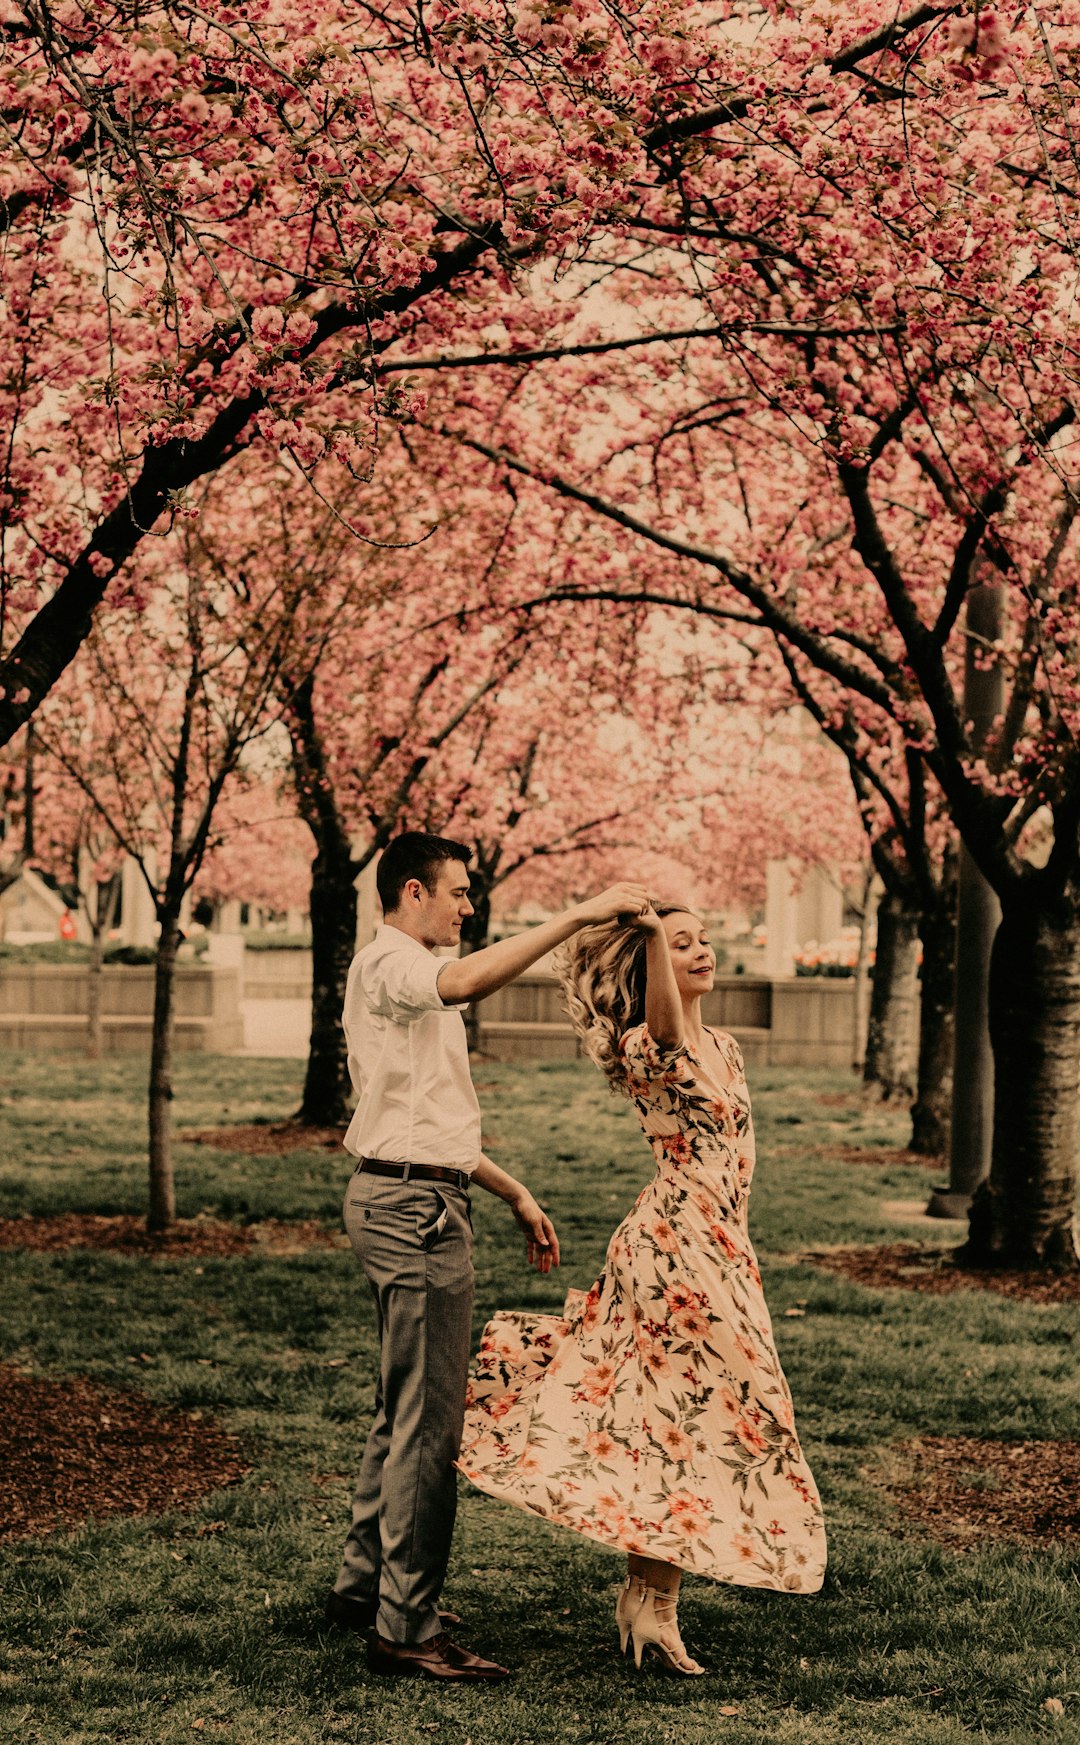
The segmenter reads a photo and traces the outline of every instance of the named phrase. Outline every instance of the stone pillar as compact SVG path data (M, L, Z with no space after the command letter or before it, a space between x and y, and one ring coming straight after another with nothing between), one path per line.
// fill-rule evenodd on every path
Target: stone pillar
M156 944L158 928L154 903L139 863L132 856L125 856L121 872L121 904L122 908L120 934L122 944L139 947L152 947ZM147 871L152 879L155 871L152 855L146 857Z
M815 865L809 868L798 895L796 918L798 944L802 945L811 940L823 945L838 938L843 924L843 892L824 867Z
M237 899L228 899L220 904L215 911L212 927L213 934L241 934L241 902Z
M786 860L768 860L766 867L765 945L764 974L770 979L784 979L794 975L794 957L798 944L798 906L795 894L792 863Z
M243 933L238 932L208 932L205 960L208 964L218 967L237 969L242 979L245 959L245 945Z

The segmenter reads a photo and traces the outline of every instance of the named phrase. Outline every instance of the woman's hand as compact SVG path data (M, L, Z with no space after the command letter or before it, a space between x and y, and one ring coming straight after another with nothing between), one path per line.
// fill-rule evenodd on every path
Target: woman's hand
M595 896L580 903L570 913L574 915L579 926L618 920L634 920L643 913L649 902L647 891L643 885L632 882L624 881L611 886Z
M648 933L662 933L662 921L650 901L644 910L632 919L633 925Z
M528 1264L535 1265L540 1273L547 1274L553 1266L559 1266L560 1254L558 1239L553 1225L531 1193L524 1188L508 1202L517 1222L525 1233Z

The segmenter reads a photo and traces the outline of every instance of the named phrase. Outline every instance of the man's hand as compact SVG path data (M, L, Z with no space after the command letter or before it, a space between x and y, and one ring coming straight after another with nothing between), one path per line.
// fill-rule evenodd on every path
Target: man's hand
M515 1218L526 1235L527 1258L529 1265L535 1265L540 1273L547 1274L553 1266L558 1266L560 1259L559 1243L554 1227L533 1196L526 1189L522 1189L509 1203Z
M619 882L579 905L575 912L584 925L618 919L635 920L645 914L651 906L647 888L643 885L630 882Z

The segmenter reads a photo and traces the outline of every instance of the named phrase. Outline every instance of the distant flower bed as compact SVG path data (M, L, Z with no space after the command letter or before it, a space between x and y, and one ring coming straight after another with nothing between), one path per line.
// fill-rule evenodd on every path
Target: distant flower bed
M859 938L858 928L845 928L837 938L822 944L809 940L795 956L795 972L797 976L851 977L855 974L858 960Z
M17 964L47 964L66 965L81 964L89 961L90 949L88 945L60 940L44 942L12 944L0 942L0 963Z
M90 964L91 948L87 943L57 940L20 944L0 943L0 964L76 966ZM103 963L111 965L146 966L156 962L155 946L140 946L124 944L115 941L106 945L103 954ZM197 936L184 942L181 947L181 962L204 956L207 948L205 937Z
M311 947L311 936L300 934L278 933L271 930L252 930L243 934L245 949L249 951L309 951Z
M796 977L820 977L849 978L855 975L855 966L851 964L832 962L813 963L797 960L795 964Z

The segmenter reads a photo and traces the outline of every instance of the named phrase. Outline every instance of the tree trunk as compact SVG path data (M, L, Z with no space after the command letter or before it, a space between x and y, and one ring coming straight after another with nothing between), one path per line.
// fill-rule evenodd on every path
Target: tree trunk
M356 865L345 844L337 845L321 842L313 866L310 906L313 972L311 1037L302 1101L297 1119L304 1124L329 1127L345 1125L349 1120L351 1084L348 1070L347 1051L341 1021L347 976L356 943Z
M113 924L118 904L120 879L117 873L112 877L105 892L98 886L91 886L95 913L89 914L90 901L88 896L85 906L91 930L91 952L88 969L87 1026L86 1054L89 1059L100 1059L103 1051L102 996L102 977L105 936Z
M461 930L462 955L467 955L484 948L488 942L491 918L491 886L480 868L473 868L471 875L469 898L473 906L473 914L466 919ZM477 1002L471 1002L465 1010L464 1017L469 1053L475 1053L479 1050L481 1038L481 1022Z
M899 895L887 893L878 910L877 942L871 996L866 1055L863 1072L864 1083L875 1088L886 1100L912 1097L915 1089L914 1076L918 934L919 912Z
M95 922L91 931L91 953L88 966L86 1054L89 1059L100 1060L103 1050L102 1001L102 975L104 952L104 928Z
M957 892L954 863L948 862L935 901L924 908L920 920L922 959L919 1006L918 1086L912 1114L911 1151L923 1156L945 1158L949 1148L953 1077Z
M995 1065L994 1133L990 1177L978 1187L972 1202L968 1241L962 1253L968 1264L1071 1272L1080 1266L1076 1213L1078 1102L1080 1095L1080 891L1072 888L1049 901L1032 881L1003 899L1002 919L992 950L990 974L990 1029Z
M876 886L873 867L869 866L864 879L863 899L859 922L859 941L854 977L852 1068L861 1075L864 1068L867 1042L870 953L870 938L877 905Z
M172 1065L174 1022L174 975L179 942L179 903L178 899L159 910L160 930L156 953L153 1021L149 1089L149 1205L147 1228L152 1233L166 1231L175 1220L176 1208L172 1156Z

